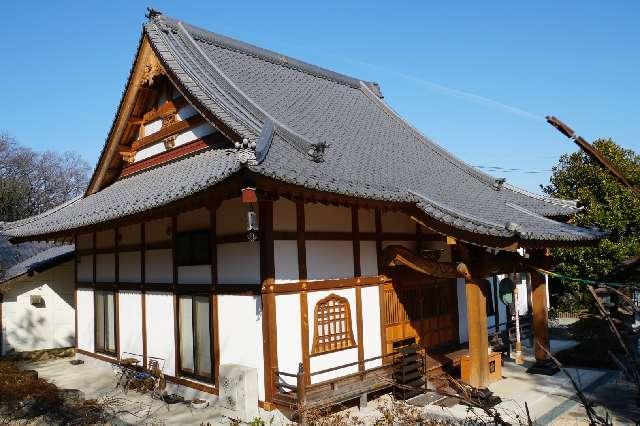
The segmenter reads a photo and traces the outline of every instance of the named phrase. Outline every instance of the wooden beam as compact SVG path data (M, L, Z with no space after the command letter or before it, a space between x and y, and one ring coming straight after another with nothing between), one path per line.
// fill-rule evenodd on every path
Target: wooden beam
M156 120L164 118L168 115L177 113L181 108L187 105L187 101L184 97L180 97L172 100L165 101L162 105L152 109L146 112L140 119L141 123L147 124Z
M297 241L298 258L299 280L307 280L306 248L305 215L305 210L304 201L300 200L296 202L296 220L297 232L294 234Z
M189 130L205 122L201 115L195 115L184 120L178 121L163 127L158 131L133 142L131 148L132 151L138 151L148 146L159 142L172 135Z
M217 204L212 202L209 208L210 242L211 282L212 291L210 296L211 310L211 317L210 324L211 328L212 356L214 383L215 387L219 389L219 369L220 363L219 326L218 303L218 296L215 290L218 284L217 247L217 233L216 216Z
M533 270L529 273L531 274L533 330L534 338L536 343L534 352L536 361L541 362L547 361L550 348L548 318L547 289L545 275Z
M469 345L470 367L469 385L478 388L485 388L489 381L488 346L488 337L486 307L486 297L483 288L482 280L475 278L468 278L466 282L467 316Z
M78 285L78 264L79 256L76 251L74 258L74 303L73 307L74 311L74 347L78 350L78 305L77 301ZM0 314L0 346L2 343L2 338L1 334L2 330L1 324L2 318L1 311ZM78 246L78 239L76 234L74 234L74 247L77 248ZM2 355L2 351L0 347L0 355ZM1 307L1 301L0 304Z
M265 397L265 402L272 402L275 391L275 372L278 368L277 345L276 312L275 295L272 291L262 295L263 346L264 365ZM264 288L269 288L273 289L275 272L274 257L273 222L273 200L259 200L259 214L260 218L259 222L260 232L260 257L261 279Z
M463 263L449 263L432 261L422 258L403 246L396 245L392 245L386 247L383 251L383 267L403 265L423 274L438 278L470 278L471 276L467 266Z
M145 247L146 235L145 222L140 222L140 243L141 247L140 251L141 267L140 284L142 308L142 328L143 350L143 365L146 369L148 363L147 358L147 337L146 314L146 292L144 288L144 285L146 281L146 254Z
M361 287L357 286L355 289L356 299L356 318L358 354L358 370L363 372L365 368L364 359L363 322ZM361 277L361 262L360 243L359 220L359 210L357 206L351 206L352 228L352 235L354 271L354 277Z
M299 295L300 299L300 306L301 316L300 320L301 328L301 347L302 361L304 369L304 379L307 384L311 384L310 372L309 333L308 304L307 290L302 290Z

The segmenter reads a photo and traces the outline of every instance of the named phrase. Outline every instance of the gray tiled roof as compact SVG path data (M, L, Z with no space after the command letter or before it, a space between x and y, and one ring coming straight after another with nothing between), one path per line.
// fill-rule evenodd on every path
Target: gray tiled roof
M62 246L55 246L41 252L18 263L5 271L0 277L0 284L4 283L10 280L26 274L30 274L34 272L42 272L50 268L73 258L74 249L74 245L64 245Z
M220 150L206 150L165 165L118 180L113 184L90 196L75 199L62 209L53 209L40 215L36 220L28 220L0 225L2 232L12 237L34 236L54 233L100 223L152 209L199 192L217 183L241 169L235 150L223 149Z
M37 221L4 230L10 235L19 236L72 228L111 219L160 205L195 192L181 188L181 182L197 181L198 190L218 182L244 166L254 172L296 185L362 198L414 203L431 217L456 228L480 234L521 240L566 241L589 241L602 237L600 232L552 221L546 217L565 216L577 212L575 203L531 194L499 181L461 161L427 138L400 117L383 102L378 85L339 74L185 24L160 14L150 19L144 31L172 79L188 99L222 121L250 144L257 143L255 158L244 161L233 150L201 154L124 179L57 212ZM121 190L122 182L129 179L147 189L149 182L161 182L162 190L146 192L143 198L132 196ZM156 175L171 167L180 172L177 177L160 180ZM196 167L201 177L182 171L182 163Z

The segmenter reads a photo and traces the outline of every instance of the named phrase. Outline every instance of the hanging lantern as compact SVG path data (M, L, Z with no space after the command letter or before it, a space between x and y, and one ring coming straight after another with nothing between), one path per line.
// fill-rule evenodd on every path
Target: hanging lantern
M257 241L259 238L259 233L258 220L257 215L255 211L255 206L257 202L257 195L254 187L242 188L242 196L241 198L243 203L248 205L247 216L246 231L247 229L247 237L248 241Z

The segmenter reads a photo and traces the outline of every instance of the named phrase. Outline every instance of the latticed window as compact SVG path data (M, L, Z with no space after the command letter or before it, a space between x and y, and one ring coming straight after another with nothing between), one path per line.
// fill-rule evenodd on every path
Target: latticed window
M332 294L316 303L314 317L314 329L313 354L319 354L346 349L355 346L351 324L351 316L349 303L345 298Z

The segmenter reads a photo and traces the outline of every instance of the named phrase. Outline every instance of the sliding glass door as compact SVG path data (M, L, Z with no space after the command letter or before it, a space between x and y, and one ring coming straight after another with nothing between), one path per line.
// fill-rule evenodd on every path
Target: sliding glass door
M116 356L116 342L115 293L106 291L95 291L94 295L95 309L95 351L114 356Z
M210 300L209 296L199 295L179 295L179 326L180 348L180 374L194 377L198 379L210 382L212 381L212 371L210 321Z

